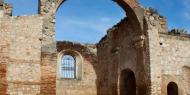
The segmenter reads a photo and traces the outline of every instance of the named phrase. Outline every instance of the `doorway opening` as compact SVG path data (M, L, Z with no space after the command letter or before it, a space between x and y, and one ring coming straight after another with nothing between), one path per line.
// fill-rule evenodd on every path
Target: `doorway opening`
M124 69L121 73L120 80L120 95L136 95L136 80L134 72L129 69L125 70Z
M167 95L178 95L178 87L176 83L174 82L170 82L167 87Z

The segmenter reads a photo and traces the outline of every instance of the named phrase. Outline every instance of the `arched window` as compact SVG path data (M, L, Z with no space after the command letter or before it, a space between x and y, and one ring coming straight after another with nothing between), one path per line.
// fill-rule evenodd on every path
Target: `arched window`
M72 79L76 78L76 58L74 56L68 55L63 55L62 59L61 60L61 67L60 65L61 69L60 67L61 71L61 78L65 78Z
M167 87L167 95L178 95L178 87L176 83L174 82L170 82Z
M58 68L60 68L56 70L59 70L56 72L58 72L57 74L58 78L62 80L63 78L63 80L68 79L80 80L82 79L83 71L82 66L83 62L82 58L83 59L79 52L70 50L64 50L60 52L58 56Z

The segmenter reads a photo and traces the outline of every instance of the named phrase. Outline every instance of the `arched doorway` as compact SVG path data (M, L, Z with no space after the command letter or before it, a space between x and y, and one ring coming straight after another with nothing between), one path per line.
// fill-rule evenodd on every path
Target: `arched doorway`
M120 95L136 95L136 83L135 74L133 73L134 72L128 69L127 70L123 70L121 73L120 80Z
M167 95L178 95L178 87L176 83L174 82L170 82L167 87Z
M39 9L40 11L40 15L44 16L43 21L45 21L45 23L43 25L44 34L42 35L46 35L42 41L43 45L42 51L45 53L46 52L54 52L52 48L49 50L46 49L52 46L56 46L54 44L53 42L56 41L54 39L54 35L55 29L54 31L55 19L55 13L59 7L67 0L40 0L40 5ZM139 13L138 12L142 9L139 4L136 0L112 0L115 1L121 7L122 7L124 11L125 11L128 18L128 20L133 29L133 34L135 31L136 35L142 35L143 33L143 26L142 28L143 22L143 17L144 13ZM42 87L41 85L41 90L42 94L44 92L49 93L56 89L48 90L44 87L53 87L51 86L47 86L50 84L55 84L55 79L54 81L50 81L46 80L49 78L42 78L43 81L41 81L46 83L42 83L43 85ZM143 53L142 52L142 57L141 56L136 59L138 59L142 58L143 57ZM46 74L42 72L42 76ZM49 76L52 77L54 77L54 75ZM95 3L96 0L93 2ZM139 14L137 16L137 13ZM103 90L105 91L104 88ZM49 34L47 35L45 34ZM51 44L53 43L53 45ZM143 60L142 62L144 62ZM51 23L48 23L49 22ZM99 88L98 89L99 91Z

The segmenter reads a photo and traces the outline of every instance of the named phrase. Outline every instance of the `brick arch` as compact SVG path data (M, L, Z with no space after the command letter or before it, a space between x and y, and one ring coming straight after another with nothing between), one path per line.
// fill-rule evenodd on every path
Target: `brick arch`
M112 0L117 3L127 12L128 12L129 7L131 9L129 10L133 10L138 7L139 7L139 2L138 4L137 0ZM67 0L55 0L56 6L56 11L60 6L60 5L66 1Z
M55 75L56 69L50 70L47 68L45 67L49 67L56 68L56 64L55 66L50 64L48 64L48 66L45 64L47 59L52 59L52 57L58 57L56 55L52 56L52 54L48 54L54 52L55 52L56 48L55 48L52 46L56 46L54 43L52 44L55 40L54 39L54 35L53 37L55 30L55 21L54 23L55 14L57 10L66 0L40 0L39 3L39 15L43 16L43 22L44 20L43 27L43 31L45 36L46 37L42 39L43 46L42 47L42 66L41 72L42 70L41 76L42 74L41 81L41 86L40 91L41 89L41 94L45 94L43 95L50 94L55 95L56 91L56 73ZM131 24L133 30L138 36L143 34L143 28L142 26L143 22L144 12L139 12L139 11L141 8L136 0L112 0L115 2L125 11L129 21ZM138 58L139 60L143 60L144 56L143 58L144 51L141 49L139 49L138 52ZM138 61L139 64L145 61ZM56 60L51 60L51 64L52 63ZM52 49L46 49L52 47L54 48ZM47 79L51 78L52 80L50 81ZM49 27L48 29L46 28ZM48 34L50 35L45 35ZM98 69L97 67L96 69ZM53 88L55 89L52 89Z
M129 19L134 30L135 31L140 35L144 34L143 31L144 27L143 29L144 19L144 9L140 7L139 2L138 4L138 0L112 0L112 1L117 3L126 13L126 15ZM54 18L56 12L62 4L66 1L68 0L39 0L39 6L38 10L40 12L38 12L39 14L45 16L48 20L51 16L51 18Z

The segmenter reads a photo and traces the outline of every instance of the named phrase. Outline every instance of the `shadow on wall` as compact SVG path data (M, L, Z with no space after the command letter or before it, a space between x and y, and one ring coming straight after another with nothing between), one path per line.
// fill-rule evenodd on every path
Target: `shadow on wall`
M127 70L124 70L121 72L120 83L119 82L120 88L120 95L136 95L136 81L134 72L129 69L125 69Z

